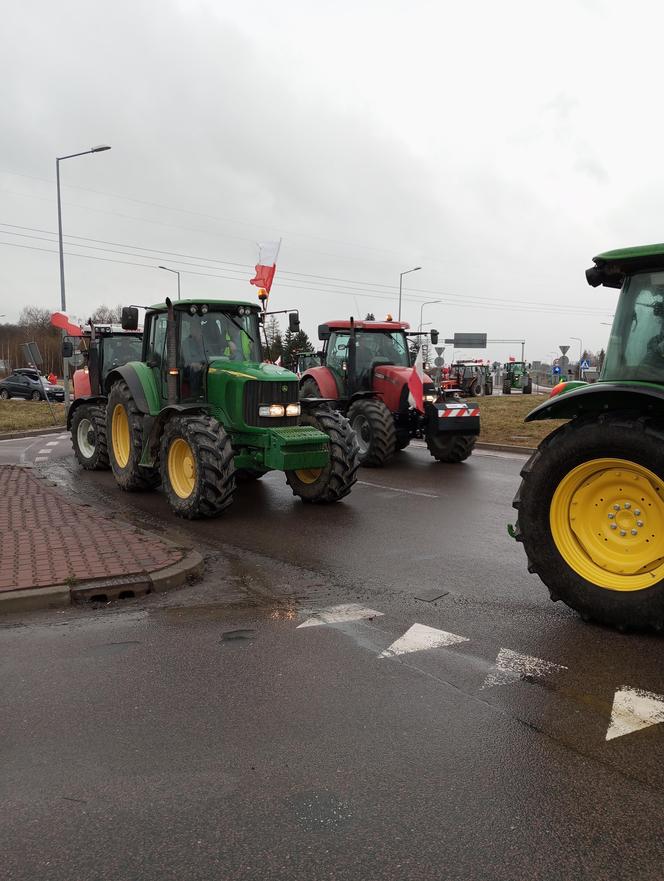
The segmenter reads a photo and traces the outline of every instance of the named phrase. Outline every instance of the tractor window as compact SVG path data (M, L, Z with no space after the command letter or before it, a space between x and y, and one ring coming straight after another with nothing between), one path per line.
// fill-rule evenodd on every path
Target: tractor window
M149 349L147 355L147 361L157 360L157 366L161 366L165 361L165 350L167 323L167 316L164 314L154 315L151 324Z
M260 361L262 356L260 346L258 322L255 311L248 315L230 314L210 310L204 315L186 313L182 315L180 331L180 353L181 363L185 365L203 363L218 359L224 359L236 361Z
M657 382L664 382L664 272L639 273L628 278L622 290L611 332L610 340L601 379L609 381L634 380Z
M331 370L341 371L343 363L347 361L348 355L348 349L349 333L333 333L329 342L326 355L326 364Z
M106 373L113 368L121 366L131 361L141 361L142 342L140 338L135 336L123 336L117 335L105 338L103 346L104 350L104 372Z

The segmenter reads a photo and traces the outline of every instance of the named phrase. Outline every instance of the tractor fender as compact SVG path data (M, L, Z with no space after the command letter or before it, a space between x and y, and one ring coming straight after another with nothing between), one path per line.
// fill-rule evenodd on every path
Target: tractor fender
M127 384L134 400L139 410L145 414L149 414L151 409L146 390L139 374L134 365L129 364L116 368L110 372L106 380L106 388L109 392L111 388L119 379L124 380ZM148 372L147 381L152 383L152 376L149 368L145 367ZM152 411L157 408L153 406Z
M613 382L600 382L575 388L557 395L537 407L525 417L526 422L550 419L573 419L583 415L612 411L637 411L644 414L657 414L664 415L664 388L655 385Z
M71 425L74 414L82 405L89 404L100 404L104 407L106 406L107 398L106 396L94 396L91 395L77 398L72 402L67 414L67 429L71 431Z
M307 378L313 379L317 384L322 397L337 400L339 397L339 392L336 381L332 372L328 367L322 366L309 368L300 378L300 387Z
M145 439L141 465L154 466L158 456L160 442L164 427L169 418L176 415L189 414L210 414L210 407L201 403L185 403L183 404L171 404L165 407L155 416L146 415L144 422L144 435Z

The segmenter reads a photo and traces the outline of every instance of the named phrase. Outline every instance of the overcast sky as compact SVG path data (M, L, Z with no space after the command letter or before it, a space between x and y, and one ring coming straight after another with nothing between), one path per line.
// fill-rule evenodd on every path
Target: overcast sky
M405 277L404 317L416 326L426 299L444 301L424 307L424 318L445 334L486 331L491 339L525 338L527 359L544 359L574 335L596 350L606 343L617 294L585 285L584 273L593 255L609 248L661 241L662 144L660 36L664 13L656 2L489 2L317 0L213 0L116 0L112 3L24 1L4 5L0 42L0 313L14 320L25 303L60 308L54 158L106 142L112 151L62 162L64 230L68 237L66 267L68 311L85 318L99 303L152 303L176 292L176 277L156 268L160 262L182 271L182 296L256 297L249 282L260 239L284 239L270 308L298 307L308 333L326 319L397 311L399 272L421 264L422 270ZM493 344L486 354L499 359L519 354L520 346Z

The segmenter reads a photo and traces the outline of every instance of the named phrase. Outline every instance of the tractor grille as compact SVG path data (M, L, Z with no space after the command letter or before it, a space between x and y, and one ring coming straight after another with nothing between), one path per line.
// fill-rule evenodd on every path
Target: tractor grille
M247 425L263 427L294 426L298 425L299 417L259 417L259 407L263 405L297 403L299 399L299 387L297 381L248 381L244 387L244 420Z

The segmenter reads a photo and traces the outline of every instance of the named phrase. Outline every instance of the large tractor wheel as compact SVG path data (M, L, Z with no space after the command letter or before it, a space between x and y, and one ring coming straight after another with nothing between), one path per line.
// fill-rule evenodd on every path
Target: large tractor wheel
M87 470L108 470L110 466L107 444L106 423L106 415L103 407L95 404L82 404L76 410L72 418L71 427L72 442L76 458L81 466Z
M475 379L471 385L469 389L469 396L473 397L478 396L482 396L484 389L481 379Z
M317 382L311 377L305 378L300 387L299 398L321 398L322 396Z
M382 401L374 398L356 400L350 407L348 413L348 419L356 436L359 447L360 464L369 467L379 467L385 464L395 453L397 446L397 436L392 413Z
M174 417L169 420L162 435L160 457L163 484L170 506L177 515L189 519L219 516L232 502L235 489L235 471L232 446L228 435L218 420L206 415Z
M109 395L106 413L106 433L110 440L108 447L110 465L116 481L121 488L128 491L151 489L159 485L160 479L158 468L139 467L143 445L143 415L137 406L125 381L119 381L113 385Z
M507 395L511 394L511 384L509 381L505 381L504 383L503 381L502 391L503 395Z
M472 453L477 439L476 436L462 435L435 434L426 437L427 447L432 456L438 461L446 463L459 463L467 459Z
M330 503L338 501L349 494L357 479L357 472L359 465L359 453L357 440L348 420L337 411L324 404L313 410L303 413L299 424L309 425L327 434L329 439L330 457L328 464L322 468L316 468L286 471L287 482L296 496L309 503Z
M528 379L526 383L523 388L523 392L521 393L529 395L532 394L533 388L533 386L532 379Z
M538 574L549 589L553 601L559 599L588 619L623 628L664 627L664 424L617 414L596 419L585 418L568 423L545 439L523 468L521 486L512 504L518 509L517 539L525 544L529 571Z

